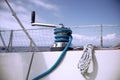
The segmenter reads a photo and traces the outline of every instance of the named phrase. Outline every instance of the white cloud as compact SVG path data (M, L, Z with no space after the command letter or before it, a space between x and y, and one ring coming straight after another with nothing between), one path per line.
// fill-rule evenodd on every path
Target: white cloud
M60 18L60 15L56 14L58 13L54 14L56 11L57 9L58 11L58 6L54 5L55 4L46 3L41 0L31 0L27 1L19 0L15 1L11 0L9 1L8 1L12 8L13 9L20 20L27 30L29 28L33 28L35 27L31 26L31 14L32 8L34 11L37 7L37 9L41 6L46 9L51 10L53 11L54 9L53 15L58 17L59 16ZM4 0L2 5L0 5L0 6L2 9L0 11L0 22L1 20L0 24L1 22L0 28L3 29L13 29L11 30L17 29L21 29L20 26L12 14L8 6L5 2ZM46 20L41 17L42 16L36 15L36 21L39 22L44 22L45 24ZM28 3L27 5L25 4ZM34 6L37 5L36 7Z
M58 6L57 5L44 2L41 0L30 0L32 3L38 6L40 6L49 10L58 10Z
M73 43L76 47L76 44L78 46L82 46L88 44L100 45L99 44L100 41L98 37L94 36L89 36L76 34L72 34L73 38Z
M108 34L103 37L104 40L112 40L116 38L116 34L114 33L110 34Z
M31 27L31 10L30 12L27 6L31 5L29 4L28 3L26 7L25 4L21 1L16 1L18 2L14 1L10 1L9 3L16 14L18 18L19 18L21 22L24 26L26 28L33 28L35 27ZM13 15L12 14L12 13L9 8L7 4L4 2L5 3L1 6L3 7L0 12L0 24L1 22L0 28L3 29L10 29L14 30L17 29L21 29L20 26ZM43 22L46 21L39 16L36 16L36 20L40 20L38 21ZM21 4L23 5L20 5Z
M11 14L8 12L2 12L0 14L1 16L0 20L1 26L0 24L1 29L15 29L18 25L16 21L13 17L12 14Z
M10 2L9 3L14 10L14 11L19 13L26 12L27 12L27 11L26 7L23 6L19 4L14 2L14 1ZM20 2L20 1L19 0L19 2ZM21 3L22 5L22 2ZM7 7L8 7L8 6L7 5Z
M119 36L115 33L110 33L112 34L108 34L104 36L103 37L103 41L104 45L107 45L112 46L116 45L120 43L120 36Z
M92 44L98 46L100 46L100 39L99 35L98 37L94 35L92 36L87 36L89 35L85 36L87 35L72 34L73 36L73 43L76 47L77 44L77 46L81 46L82 44L82 46L88 44ZM110 47L119 43L120 43L120 37L118 37L116 33L113 33L105 35L103 37L103 45L105 46L109 46Z
M93 40L97 38L95 37L91 37L83 35L76 34L72 34L75 39L88 40Z

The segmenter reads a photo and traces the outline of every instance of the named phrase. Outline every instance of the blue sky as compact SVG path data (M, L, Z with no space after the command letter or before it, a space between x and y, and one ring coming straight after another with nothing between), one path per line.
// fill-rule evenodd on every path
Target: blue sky
M52 2L51 3L55 4L57 8L57 11L56 9L53 11L45 11L45 14L43 9L43 12L38 10L38 13L44 16L42 17L46 19L49 21L47 22L54 23L60 23L60 22L65 24L66 25L71 25L75 26L73 25L79 26L77 25L96 24L119 24L120 22L120 1L118 0L63 0L65 1L61 0L47 0ZM47 12L47 16L46 14Z
M120 7L120 1L118 0L73 0L75 1L71 0L60 0L57 2L56 0L57 4L58 5L59 5L58 15L62 17L58 18L55 18L55 19L57 23L62 22L67 25L74 25L72 26L76 25L79 26L77 25L96 24L117 24L115 23L119 24L120 22L119 23L120 19L120 9L119 11Z
M35 10L38 17L38 20L36 21L43 22L57 24L62 23L66 25L78 26L80 25L97 24L120 24L120 0L34 0L36 1L30 0L8 0L11 4L13 8L17 14L21 18L22 13L23 15L22 19L26 14L28 16L26 17L30 17L31 11L34 10ZM1 4L2 4L0 9L2 9L1 12L4 8L4 10L9 11L8 7L7 7L5 2L3 1L5 0L1 0ZM30 18L26 18L28 19Z
M73 26L88 25L113 24L120 24L120 0L8 0L12 7L23 24L27 29L30 28L39 28L34 26L31 26L30 22L31 18L31 11L36 11L36 22L49 23L53 24L57 24L62 23L67 26ZM4 0L0 0L0 29L21 29L15 19L12 15L9 9ZM93 27L92 29L83 29L79 30L77 29L73 29L74 35L73 33L74 38L78 41L81 41L78 39L86 39L86 41L90 39L93 43L94 40L98 41L97 39L99 34L99 29L97 29L98 31L94 32L94 31ZM120 28L116 27L118 28L111 29L113 28L111 26L108 30L107 28L104 34L104 39L106 39L106 41L110 41L119 42L120 39L118 39L120 34ZM114 43L112 42L111 42L109 43ZM85 33L87 34L84 34Z

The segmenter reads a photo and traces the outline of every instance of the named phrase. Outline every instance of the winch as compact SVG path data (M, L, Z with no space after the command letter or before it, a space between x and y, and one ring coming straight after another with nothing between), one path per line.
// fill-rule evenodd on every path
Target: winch
M51 51L62 51L65 47L67 44L69 40L69 36L71 36L72 32L70 28L66 28L62 25L64 24L60 24L63 26L60 28L55 28L54 31L55 38L54 36L55 40L53 46L51 47ZM69 46L68 50L72 50L74 48L70 47Z
M67 44L69 40L69 36L71 36L72 32L73 31L69 28L63 26L65 25L61 24L57 25L52 24L40 23L35 23L35 11L32 12L32 16L31 20L32 26L40 26L51 27L55 28L54 31L55 38L54 36L55 39L53 44L50 49L52 51L62 51L65 47ZM72 50L73 48L71 46L67 49L69 50Z

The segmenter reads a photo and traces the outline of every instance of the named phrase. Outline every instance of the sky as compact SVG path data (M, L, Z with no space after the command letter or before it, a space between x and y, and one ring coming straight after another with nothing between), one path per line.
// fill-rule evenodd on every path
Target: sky
M58 24L62 23L66 26L74 26L89 25L114 24L120 24L120 0L8 0L8 1L18 17L22 23L25 27L27 29L36 28L40 28L36 26L31 26L31 12L34 11L36 12L36 22L47 23L54 24ZM3 30L9 29L9 30L13 29L11 30L21 29L21 28L13 16L9 9L4 0L0 0L0 29ZM90 42L94 44L95 40L98 44L99 42L98 35L100 34L99 31L100 30L95 28L91 28L89 29L73 29L73 36L75 40L72 42L76 45L78 44L74 42L80 42L80 44L85 45L87 43L91 43ZM119 27L112 28L114 27L105 28L103 35L104 43L107 45L111 44L111 45L115 44L120 43L120 28ZM86 43L85 42L83 41L86 41ZM108 43L105 42L107 41Z

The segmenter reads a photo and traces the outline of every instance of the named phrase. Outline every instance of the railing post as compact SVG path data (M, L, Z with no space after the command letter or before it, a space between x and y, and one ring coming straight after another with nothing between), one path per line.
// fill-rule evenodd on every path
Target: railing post
M100 28L100 47L103 48L103 27L101 23Z
M30 39L30 45L29 50L32 51L32 41Z
M13 42L12 44L13 38L13 30L11 30L9 41L8 47L8 51L11 51L12 53L12 46Z
M4 47L6 50L6 45L1 33L1 30L0 33L0 37Z

